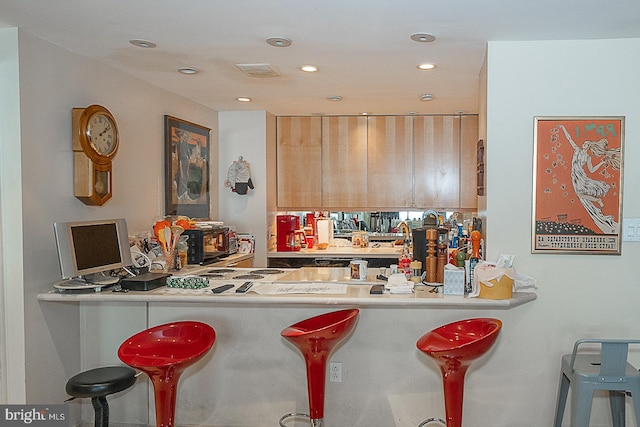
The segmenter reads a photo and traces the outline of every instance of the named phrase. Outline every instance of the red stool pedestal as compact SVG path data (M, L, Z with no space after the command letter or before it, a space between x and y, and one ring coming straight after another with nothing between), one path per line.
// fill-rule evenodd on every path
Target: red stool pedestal
M443 377L446 420L446 427L461 427L464 389L464 377L471 362L483 355L492 347L502 327L502 323L499 319L487 318L474 318L451 323L437 328L423 335L417 342L417 348L430 357L434 359L439 366Z
M359 313L359 309L347 309L324 314L301 321L282 330L281 335L296 346L302 354L306 362L310 422L313 427L318 427L322 426L324 415L325 379L326 371L326 363L335 347L339 343L349 334L356 324ZM292 413L284 416L280 420L280 427L286 418L298 415L308 415Z
M126 364L147 374L152 382L154 390L157 427L169 427L174 425L177 384L182 373L185 369L199 360L208 352L215 342L215 332L212 327L204 323L192 321L183 321L165 324L150 328L134 335L123 342L119 347L118 356Z

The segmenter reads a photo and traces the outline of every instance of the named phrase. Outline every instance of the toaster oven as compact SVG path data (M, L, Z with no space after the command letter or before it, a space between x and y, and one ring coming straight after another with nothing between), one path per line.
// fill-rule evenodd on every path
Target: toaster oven
M219 258L229 255L229 229L226 227L215 227L208 229L193 229L185 230L183 234L188 236L187 245L188 249L187 254L187 263L205 265L214 262Z

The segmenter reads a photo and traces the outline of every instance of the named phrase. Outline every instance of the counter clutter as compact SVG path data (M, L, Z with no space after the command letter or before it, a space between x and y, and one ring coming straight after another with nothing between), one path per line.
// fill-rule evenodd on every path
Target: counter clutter
M417 306L428 307L509 309L536 300L536 294L532 292L514 292L512 298L499 300L476 298L458 295L448 295L433 292L434 287L418 284L413 287L413 292L393 294L386 292L379 294L370 293L373 285L386 285L386 281L377 278L379 272L371 268L365 280L351 280L350 268L324 268L310 267L278 270L268 269L224 268L193 266L182 271L173 277L196 276L206 278L208 283L205 287L195 286L191 288L163 286L149 291L112 292L107 287L100 292L94 292L93 287L87 291L65 291L53 290L39 294L38 299L42 301L62 301L183 302L240 304L296 304L368 306ZM253 284L245 293L237 292L238 288L248 282ZM225 285L231 285L219 292L211 291Z

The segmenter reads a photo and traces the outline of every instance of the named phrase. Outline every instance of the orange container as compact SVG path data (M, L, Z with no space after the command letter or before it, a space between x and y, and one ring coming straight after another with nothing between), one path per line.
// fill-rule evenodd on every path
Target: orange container
M498 300L503 299L508 299L512 298L513 283L513 279L505 275L503 275L500 280L492 279L488 282L492 284L492 286L488 286L481 281L480 284L479 298L492 299Z

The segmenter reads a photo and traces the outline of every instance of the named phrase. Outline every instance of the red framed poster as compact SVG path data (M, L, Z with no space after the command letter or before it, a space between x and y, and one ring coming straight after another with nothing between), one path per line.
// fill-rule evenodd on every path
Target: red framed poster
M534 129L534 171L532 245L532 253L599 254L621 255L621 251L624 127L624 117L536 117Z

